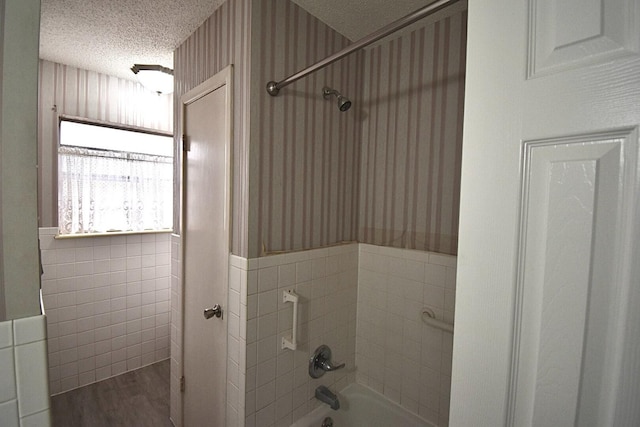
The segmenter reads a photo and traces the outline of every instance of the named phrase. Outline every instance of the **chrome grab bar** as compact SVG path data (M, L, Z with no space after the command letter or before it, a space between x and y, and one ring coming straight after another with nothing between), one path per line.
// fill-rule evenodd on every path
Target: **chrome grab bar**
M431 308L425 307L422 311L422 321L427 324L431 326L442 330L446 332L453 333L454 329L454 325L450 323L445 322L441 320L436 319L435 313Z

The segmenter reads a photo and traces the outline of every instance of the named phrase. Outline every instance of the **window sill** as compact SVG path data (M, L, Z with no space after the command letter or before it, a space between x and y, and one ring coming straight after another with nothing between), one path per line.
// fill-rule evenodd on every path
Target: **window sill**
M61 234L56 234L53 238L57 240L83 238L104 237L136 235L151 234L169 234L173 233L173 230L168 229L166 230L156 230L134 231L119 231L109 232L95 233Z

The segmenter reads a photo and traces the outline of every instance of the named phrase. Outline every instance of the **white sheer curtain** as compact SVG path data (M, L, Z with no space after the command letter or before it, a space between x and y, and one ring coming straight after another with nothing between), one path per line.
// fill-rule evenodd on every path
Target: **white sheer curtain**
M61 234L105 232L110 231L134 231L168 229L172 227L172 159L168 157L133 153L99 150L70 146L59 146L59 183L58 194L59 228Z

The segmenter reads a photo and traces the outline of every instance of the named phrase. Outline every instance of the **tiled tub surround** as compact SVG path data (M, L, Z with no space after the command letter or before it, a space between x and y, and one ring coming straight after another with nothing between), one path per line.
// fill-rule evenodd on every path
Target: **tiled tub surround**
M43 269L42 284L43 300L47 315L50 391L56 394L111 377L168 358L170 335L170 235L165 233L116 236L102 236L67 239L54 239L58 228L40 228L40 241Z
M4 427L33 426L43 427L50 426L50 408L49 391L47 381L47 358L46 325L45 315L0 322L0 424Z
M288 426L321 404L314 396L316 386L324 385L335 391L355 380L355 344L358 248L357 243L252 259L232 257L230 288L237 288L233 281L240 280L240 336L246 343L246 356L240 358L240 372L245 372L246 366L245 427ZM325 343L332 348L334 361L347 364L345 369L325 374L321 379L311 379L308 373L308 361L315 348ZM299 296L298 329L298 350L281 350L281 337L290 337L292 329L292 305L281 301L283 290L294 290Z
M447 426L453 336L422 324L420 314L423 307L431 307L438 317L451 322L453 318L456 257L420 251L406 250L356 243L251 259L230 256L228 316L227 425L253 427L288 426L321 404L314 396L315 388L322 383L335 392L355 380L379 392L436 425ZM180 330L181 304L179 236L172 236L172 359L171 414L175 424L179 427L180 400L179 383L181 340ZM308 360L314 349L324 343L332 347L334 361L347 363L346 369L330 373L315 381L308 376ZM292 289L300 296L298 338L298 351L280 349L281 338L292 333L292 306L282 302L282 291Z
M455 298L456 257L434 253L360 244L358 290L356 364L358 368L357 381L383 394L391 400L438 426L448 426L448 419L453 335L427 325L420 320L423 306L434 310L437 319L453 322Z

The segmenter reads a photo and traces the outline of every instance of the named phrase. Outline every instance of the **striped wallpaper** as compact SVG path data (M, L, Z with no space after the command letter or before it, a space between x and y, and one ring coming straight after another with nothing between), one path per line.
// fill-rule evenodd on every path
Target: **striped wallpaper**
M79 117L124 125L141 127L172 132L172 95L158 95L145 89L137 82L42 60L40 59L38 115L38 191L39 227L57 227L57 165L58 117L62 115Z
M362 120L362 168L360 196L359 239L363 243L456 254L457 248L463 113L466 37L466 10L461 10L410 33L368 50L365 59L363 79L363 103L367 113Z
M180 96L229 64L234 64L234 154L233 253L250 258L272 252L312 248L355 239L367 243L456 254L457 248L457 229L466 29L466 11L458 12L439 21L345 59L282 90L278 97L269 97L263 88L268 80L281 79L345 46L350 42L288 0L228 0L175 51L176 90L172 107L170 97L148 93L135 82L45 61L40 61L39 94L39 203L40 227L57 225L56 186L57 116L63 114L170 131L173 106L179 135L178 104ZM340 114L333 101L325 101L320 94L326 84L353 99L353 108Z
M326 83L355 99L359 96L358 76L361 72L361 55L356 55L309 78L288 87L276 98L269 97L264 89L268 80L282 78L348 44L347 40L288 0L228 0L175 51L174 65L176 84L176 134L181 135L178 104L179 97L229 64L234 64L234 126L233 253L245 257L254 257L270 252L317 247L345 240L355 240L357 232L358 149L359 131L356 120L360 112L354 108L346 114L340 114L333 104L321 97L321 89Z
M252 59L251 168L252 203L257 203L256 208L250 210L249 258L269 253L320 247L343 241L355 240L357 236L360 119L363 105L357 102L360 97L362 66L362 53L353 55L281 90L279 96L273 97L266 93L265 86L268 80L280 80L348 45L349 41L290 1L286 0L268 0L254 3L253 20ZM323 86L330 86L354 100L353 108L346 112L340 112L334 99L330 101L322 99Z
M182 135L180 97L230 64L234 64L233 127L233 210L232 235L232 253L242 256L247 256L247 223L249 204L248 180L249 148L249 86L251 61L250 54L251 30L251 0L228 0L219 8L186 40L174 51L174 76L176 87L174 94L174 115L178 147ZM176 200L174 207L174 229L179 231L179 205ZM180 177L176 174L174 195L179 196ZM181 158L181 152L176 152L176 159Z
M355 239L367 243L456 254L457 232L466 32L466 12L459 7L440 14L440 18L360 53L350 56L283 89L278 97L270 97L264 89L268 80L280 80L348 45L349 41L288 0L229 0L175 51L176 98L232 62L235 68L234 125L233 253L251 258L275 252L314 248ZM322 99L321 90L327 84L353 99L353 108L340 114L334 102Z

